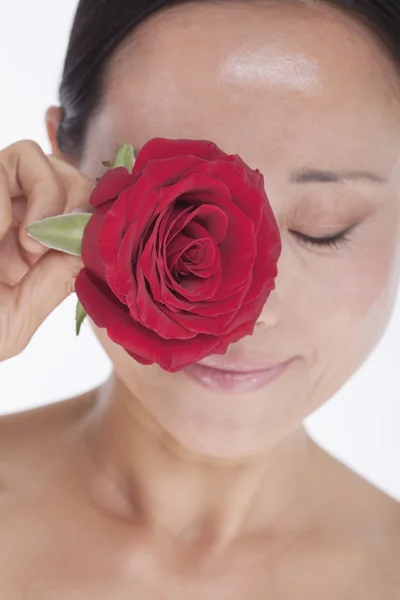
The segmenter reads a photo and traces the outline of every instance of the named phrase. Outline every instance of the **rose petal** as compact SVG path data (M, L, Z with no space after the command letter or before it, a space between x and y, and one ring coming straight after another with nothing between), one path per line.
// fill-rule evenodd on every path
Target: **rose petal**
M200 316L209 317L227 315L228 323L234 316L234 311L239 309L247 293L250 281L245 284L239 292L231 295L217 302L208 301L202 302L189 302L178 293L178 286L175 285L174 292L170 286L174 284L168 285L169 279L168 274L165 270L165 261L161 260L157 257L154 259L150 256L150 262L154 267L153 277L151 284L153 294L158 301L166 306L171 311L178 312L182 310L192 313L196 313ZM220 280L216 284L219 288L221 277L221 269L219 268L215 276Z
M196 303L196 307L202 307L207 313L206 317L196 313L200 311L194 309L194 302L182 301L181 297L173 292L166 286L164 281L161 281L161 285L164 304L157 303L157 309L169 316L185 327L186 330L198 333L208 333L214 335L221 335L230 330L230 322L234 319L237 310L241 308L241 301L247 290L244 290L240 298L235 297L228 300L232 303L229 307L235 309L225 313L221 312L227 301L223 301L219 303L210 303L214 305L211 307L209 302L200 303ZM163 337L168 337L171 333L167 330L156 330ZM137 273L137 280L144 276L139 266ZM182 308L173 310L176 305ZM151 286L155 285L152 279ZM132 298L132 303L137 301ZM152 299L148 299L149 304ZM145 283L142 287L146 288ZM237 303L233 306L233 302Z
M186 174L190 172L200 165L208 163L206 160L190 155L179 155L172 158L157 159L153 158L148 161L140 172L140 177L144 177L150 189L156 190L162 188L172 185L186 178Z
M209 333L215 335L222 335L235 315L234 311L220 316L214 302L214 318L205 318L192 312L184 311L170 311L171 305L179 305L184 309L189 307L193 309L193 302L183 301L181 295L174 294L168 289L159 268L154 268L158 262L155 252L155 242L150 238L144 250L138 251L140 256L136 273L136 279L138 283L138 292L134 295L128 294L127 299L132 314L138 314L138 318L148 327L157 332L162 337L169 338L176 337L183 340L183 335L188 336L188 331L199 333ZM198 278L184 278L184 283L174 285L176 289L186 297L195 296L198 285ZM160 302L155 302L148 289L153 290L154 285L161 286L164 305ZM172 319L173 323L163 318L160 313L164 313L168 318ZM205 281L209 285L213 283L212 277ZM180 330L177 326L179 324L184 326L184 331ZM146 285L145 274L148 274L148 285ZM157 223L152 235L156 235ZM220 270L217 275L219 280L221 275ZM202 306L208 306L208 303L202 303ZM205 290L200 290L203 295Z
M235 160L228 161L222 159L207 163L196 167L195 171L191 175L197 174L215 178L223 182L228 187L232 201L236 206L242 210L245 215L251 219L254 225L255 232L257 232L261 219L264 206L269 204L264 187L264 181L261 174L251 171L239 157L235 156Z
M172 203L178 195L183 205L192 204L198 206L207 203L219 206L227 214L229 231L226 235L221 245L222 277L220 288L216 293L216 300L225 298L237 292L245 283L248 277L255 259L256 250L254 226L248 217L230 200L228 187L214 178L193 174L186 179L164 190L160 190L160 202L163 204ZM235 249L239 239L241 243L240 255ZM232 258L238 254L238 260L233 263ZM262 207L262 202L258 200Z
M239 327L233 331L219 338L219 343L214 349L214 354L218 354L222 355L225 354L229 346L233 343L235 343L240 340L244 337L253 334L255 326L256 321L252 319L252 321L244 324Z
M278 261L281 251L281 241L279 229L273 216L271 211L265 209L265 213L262 220L257 238L257 246L258 244L257 256L252 273L250 286L242 304L241 308L230 323L229 328L235 328L240 326L247 321L254 320L254 322L258 319L271 292L275 287L275 282L278 271L277 267Z
M254 225L247 215L230 200L222 196L214 195L210 199L206 191L207 202L219 206L226 213L228 226L226 234L219 246L221 257L222 280L220 286L213 300L223 299L238 291L245 284L251 273L256 255L256 245ZM192 174L185 182L187 188L192 184L192 191L185 194L185 201L194 204L199 204L203 202L203 195L207 177ZM215 188L215 180L210 180L209 188ZM240 251L237 250L240 243Z
M212 233L215 236L217 244L225 236L227 225L227 218L225 213L217 207L213 206L203 205L195 209L190 208L184 209L180 214L178 208L174 206L170 215L162 220L159 227L158 237L163 241L162 246L161 255L166 265L168 265L167 249L173 242L174 238L180 230L185 230L188 234L194 238L209 236L208 231L199 223L194 220L195 217L209 225ZM165 274L168 279L168 284L176 289L176 281L168 269ZM160 302L162 300L161 291L158 287L153 289L155 296ZM214 275L220 267L220 259L215 266ZM211 225L208 220L212 215L215 222ZM160 270L162 265L161 259L159 260ZM150 263L147 268L150 269Z
M264 288L273 291L278 270L277 269L278 260L280 256L282 247L279 229L271 210L269 210L265 207L257 238L257 257L253 267L251 283L245 302L251 301L259 296Z
M126 168L122 167L117 167L106 172L102 177L92 192L90 199L90 204L95 207L97 207L106 202L117 197L128 188L133 185L135 179L132 176Z
M128 188L119 196L109 208L104 220L101 230L98 237L98 252L104 264L115 263L118 255L118 250L127 227L127 221L126 221L128 202L129 202L132 188Z
M167 276L171 283L173 279L169 272L165 272L164 265L168 264L165 249L165 245L161 249L160 257L157 257L156 249L152 247L152 251L144 256L142 256L142 267L145 271L146 278L151 269L154 269L152 283L152 292L155 300L162 303L163 299L161 292L162 286L165 286L164 277ZM179 232L181 228L180 225L186 219L186 215L190 213L192 207L188 207L181 212L172 206L163 219L159 219L154 227L153 232L158 231L157 236L162 240L166 239L169 233L176 222Z
M190 206L185 207L187 208L182 209L176 205L172 205L170 210L159 223L159 230L158 235L161 240L165 241L167 240L172 241L177 234L185 227L194 209Z
M165 339L177 339L186 340L195 337L196 334L186 329L179 318L175 321L173 313L168 314L155 302L148 292L145 279L142 271L139 267L137 271L138 291L135 300L138 310L140 321L143 325L156 333L161 337Z
M195 207L184 225L185 231L187 234L195 239L205 234L200 232L200 227L211 236L217 245L223 241L226 235L228 227L228 218L226 212L218 206L211 204L202 204L201 206Z
M208 300L213 297L221 279L219 265L216 264L215 273L206 278L198 278L196 275L183 277L179 281L172 275L168 266L168 261L156 251L156 243L157 229L156 226L139 260L139 267L145 275L150 286L152 292L157 299L162 302L169 308L169 304L168 299L171 299L173 308L177 307L174 300L176 298L179 304L179 308L186 308L188 302L203 301ZM158 269L153 269L156 264ZM169 292L164 293L169 287Z
M215 143L205 140L193 140L177 139L153 138L144 145L137 156L133 170L134 175L140 174L149 162L164 159L170 158L174 160L178 157L189 155L209 161L226 155Z
M126 302L129 306L129 302L127 298L128 294L135 297L137 293L137 282L134 273L134 264L136 264L137 257L133 259L133 248L135 248L138 243L136 237L136 222L131 224L122 241L119 250L117 263L114 270L114 279L112 289L119 296L123 296ZM139 317L138 313L130 306L132 316L138 319Z
M78 298L88 314L99 327L104 327L108 324L110 315L104 308L104 303L100 300L99 305L97 305L99 298L107 300L108 310L120 312L129 317L129 311L126 306L119 302L105 282L101 281L88 269L84 268L79 273L75 281L75 290Z
M103 281L105 281L105 269L98 252L98 240L100 232L109 209L112 205L112 201L109 201L94 211L88 223L85 228L82 243L82 250L81 254L84 265L96 276Z
M266 194L265 190L264 177L262 173L258 169L254 169L250 168L248 164L244 162L242 158L237 154L219 157L218 161L219 160L233 163L246 172L248 180L253 187L258 190L263 194Z
M215 274L220 267L219 252L214 241L210 238L201 238L194 240L191 239L182 246L180 239L176 237L174 246L169 246L168 250L167 265L170 271L175 269L184 275L187 274L193 274L205 279Z
M81 303L96 325L101 328L106 328L110 339L124 348L127 352L135 355L136 360L146 361L146 364L157 363L164 369L171 372L178 371L187 365L198 361L214 352L214 348L220 344L219 338L215 336L200 335L188 340L165 340L152 331L147 329L131 318L127 312L117 299L113 299L95 284L87 270L83 269L76 280L76 290Z

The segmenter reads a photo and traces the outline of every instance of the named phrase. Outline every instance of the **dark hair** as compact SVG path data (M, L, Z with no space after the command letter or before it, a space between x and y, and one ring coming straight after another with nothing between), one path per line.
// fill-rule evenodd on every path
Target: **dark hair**
M103 77L110 59L119 47L142 22L155 13L174 6L191 2L199 2L203 0L80 0L73 23L59 94L63 115L58 132L58 145L65 154L80 158L83 152L88 122L101 101L103 88ZM364 23L372 30L394 60L400 72L400 0L322 0L322 2L342 10ZM244 2L252 0L240 0Z

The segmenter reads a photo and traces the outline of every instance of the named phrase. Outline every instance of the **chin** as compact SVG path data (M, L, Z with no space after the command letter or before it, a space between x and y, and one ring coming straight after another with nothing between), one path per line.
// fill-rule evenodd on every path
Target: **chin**
M187 394L168 398L159 403L151 402L146 407L156 422L159 430L163 431L168 443L179 452L194 454L200 457L224 460L234 460L243 459L268 452L291 427L287 415L282 422L282 415L275 398L262 394L250 397L244 395L231 397L208 392L200 393L193 385L193 389L187 388Z
M255 389L252 383L254 379L245 372L242 379L242 373L231 375L209 373L192 376L184 371L176 374L154 371L154 377L150 378L144 372L140 388L135 396L166 441L177 449L205 457L229 460L241 459L266 453L301 424L307 410L306 402L301 401L307 382L302 365L298 362L278 372L262 374L268 380L261 385L257 378Z

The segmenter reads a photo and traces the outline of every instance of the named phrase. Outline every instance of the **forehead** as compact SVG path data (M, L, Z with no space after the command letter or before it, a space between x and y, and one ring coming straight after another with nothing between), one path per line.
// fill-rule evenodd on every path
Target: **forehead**
M322 168L373 167L387 177L398 160L400 135L397 73L394 66L369 30L340 12L325 5L255 2L214 3L203 2L185 5L156 14L145 22L112 61L108 72L105 101L93 124L91 140L94 156L99 148L104 153L111 153L116 143L129 142L140 148L151 137L206 139L214 141L227 153L239 153L253 168L263 168L262 160L272 168L281 161L293 163L293 167L317 165Z

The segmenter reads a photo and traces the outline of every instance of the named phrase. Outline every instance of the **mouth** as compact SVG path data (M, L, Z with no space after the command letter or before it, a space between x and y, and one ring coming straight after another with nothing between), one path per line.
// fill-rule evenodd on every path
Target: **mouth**
M291 361L282 362L282 363L261 366L253 362L225 360L223 363L220 359L217 365L217 359L214 364L205 364L201 362L186 367L184 371L187 375L205 388L220 392L231 393L242 393L248 391L260 389L268 385L283 373Z

